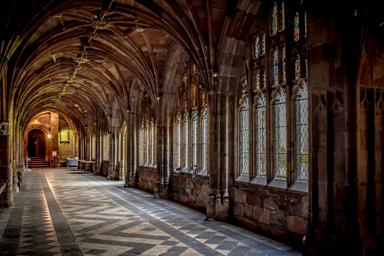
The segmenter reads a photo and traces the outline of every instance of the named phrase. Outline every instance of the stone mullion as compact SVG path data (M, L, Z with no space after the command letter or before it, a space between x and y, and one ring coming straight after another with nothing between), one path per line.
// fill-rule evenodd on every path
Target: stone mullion
M114 162L115 150L115 144L114 146L115 140L115 133L116 131L112 128L109 135L109 161L108 170L108 174L107 178L110 179L115 179L115 172L114 168L115 168Z

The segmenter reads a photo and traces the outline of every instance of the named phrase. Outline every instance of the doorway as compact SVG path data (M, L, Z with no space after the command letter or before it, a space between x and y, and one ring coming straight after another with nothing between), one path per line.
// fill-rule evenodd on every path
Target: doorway
M36 129L29 131L28 138L28 156L31 157L38 157L45 158L46 150L46 146L45 135L43 131Z

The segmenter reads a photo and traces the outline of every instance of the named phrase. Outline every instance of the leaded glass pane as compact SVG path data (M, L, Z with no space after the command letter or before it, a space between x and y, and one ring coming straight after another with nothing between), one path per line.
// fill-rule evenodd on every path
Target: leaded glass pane
M262 37L261 48L261 54L263 57L266 51L266 42L265 33L263 33L261 39Z
M256 154L256 171L257 175L266 175L266 160L267 156L266 151L266 110L265 99L264 95L260 95L257 102L256 111L256 116L255 120L256 124L255 126L256 134L256 150L255 148Z
M202 132L201 136L202 136L201 142L202 160L202 167L203 169L208 171L208 111L206 107L202 110Z
M187 111L184 115L184 131L183 135L184 149L184 166L187 167L189 166L189 152L188 148L189 142L189 114Z
M146 159L145 163L148 165L150 163L151 159L150 160L151 156L150 150L151 148L151 144L150 127L148 119L146 122L146 141L147 139L146 147L147 145L146 150Z
M255 51L254 55L255 59L258 59L259 58L261 54L260 43L260 38L261 37L257 36L255 42Z
M275 178L286 179L287 175L287 136L286 113L286 104L285 93L283 90L277 94L275 99L274 106L274 131L273 135L274 145L274 164Z
M283 1L281 5L280 18L281 16L280 21L280 31L284 31L285 29L285 8L284 3Z
M274 80L274 84L276 87L279 83L279 55L278 48L276 47L273 53L273 70Z
M109 134L105 134L103 137L103 160L109 160L109 156L110 148L109 146L110 142L109 138Z
M307 12L305 12L304 15L304 38L308 37L307 36Z
M152 154L151 160L151 164L154 165L155 165L156 159L155 141L155 129L154 122L155 121L151 120L151 142L152 140L151 147L151 156Z
M256 91L260 89L260 69L258 69L256 70L255 89Z
M271 35L275 35L277 33L278 21L278 11L277 4L275 1L272 9L272 15L271 19L272 17L271 24Z
M139 145L140 149L139 154L139 158L140 160L139 162L142 166L145 162L145 149L146 145L145 134L145 130L144 126L141 126L139 132Z
M300 19L299 14L297 11L294 18L294 41L299 41L300 39Z
M301 77L301 66L300 55L297 55L295 62L295 78L298 79Z
M198 137L199 119L199 115L198 110L194 110L192 114L193 122L192 141L192 149L193 163L193 167L197 167L198 165L198 147L197 149L198 143Z
M282 50L282 83L285 84L286 84L286 50L285 45Z
M179 112L176 117L175 128L174 135L175 133L174 140L174 146L175 144L174 151L174 163L175 167L180 167L180 150L181 132L180 134L181 128L181 118Z
M239 131L240 139L240 173L243 174L249 174L249 120L249 104L247 96L246 95L242 102L240 110L240 127Z
M298 180L308 180L309 155L309 134L308 103L308 91L306 86L305 86L299 90L297 96L295 100L295 111L296 121L295 119L296 127L295 131L296 135L296 162L297 176Z

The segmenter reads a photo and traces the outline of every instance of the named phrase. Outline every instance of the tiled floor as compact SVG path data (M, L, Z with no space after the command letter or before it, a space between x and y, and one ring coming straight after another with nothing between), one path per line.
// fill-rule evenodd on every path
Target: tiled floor
M27 173L24 178L24 182L20 192L16 194L16 206L12 210L3 235L0 239L0 255L159 255L234 255L238 256L255 255L301 255L286 246L238 227L225 223L204 221L205 215L169 201L155 199L150 195L139 190L123 188L123 182L105 180L104 178L68 169L40 169ZM10 214L1 209L0 217L5 218Z

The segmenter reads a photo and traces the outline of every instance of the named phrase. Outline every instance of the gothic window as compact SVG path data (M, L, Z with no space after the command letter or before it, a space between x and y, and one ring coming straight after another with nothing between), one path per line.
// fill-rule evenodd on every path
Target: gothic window
M144 124L142 124L139 130L139 153L140 165L143 165L145 162L145 151L146 145L145 132L145 128Z
M183 138L182 140L184 144L183 143L184 153L184 166L188 168L189 166L189 114L190 113L186 112L184 114L184 124L183 128L184 128L183 134Z
M279 52L277 47L276 47L273 52L273 78L274 86L277 86L279 83Z
M207 171L208 169L208 111L207 107L202 108L201 119L202 124L201 127L202 127L201 138L201 142L202 162L202 169Z
M256 137L255 135L256 142L256 146L255 150L256 154L256 174L266 176L266 161L267 157L266 144L266 109L265 98L263 94L258 97L255 114L255 123Z
M175 167L179 167L181 166L180 161L181 140L181 114L177 112L175 125L174 140L174 163Z
M281 8L280 11L280 31L284 31L285 29L285 9L284 2L282 2L280 8Z
M277 33L278 23L278 9L277 4L275 1L272 8L272 12L271 27L271 35L275 35Z
M300 68L301 64L300 56L298 53L295 61L295 79L299 79L301 76L301 66Z
M249 173L249 105L248 96L243 94L243 98L240 107L240 125L239 134L240 146L239 150L240 160L240 174L244 174L248 175Z
M285 84L286 84L286 51L285 44L282 50L282 83Z
M296 159L296 163L297 179L306 181L308 179L309 157L309 135L308 112L308 92L307 87L304 82L304 85L299 87L297 94L294 101L295 111L295 133Z
M285 93L282 88L280 91L276 93L273 105L273 158L274 170L275 178L286 179L287 177L287 133L286 104Z
M92 143L91 141L92 145L92 159L96 159L96 136L93 136L92 139Z
M155 127L154 123L155 123L153 119L150 122L150 126L151 134L150 132L151 140L151 147L150 151L151 155L151 160L150 164L153 165L155 165L156 161L156 157L155 142Z
M148 120L146 120L145 125L146 129L146 133L145 134L146 140L145 159L145 163L148 165L151 161L151 157L150 150L152 146L152 143L150 133L150 125Z
M257 36L255 41L255 45L254 48L255 46L254 52L255 50L254 57L256 59L258 59L260 57L261 53L260 38L261 37Z
M263 33L261 37L262 38L261 47L261 55L264 56L266 51L266 42L265 33Z
M199 120L199 114L198 110L194 110L192 113L192 119L193 123L192 128L192 155L193 159L192 163L194 168L197 168L198 166L198 138Z
M294 29L294 41L296 42L300 40L300 17L298 12L296 12L294 19L294 25L293 23Z
M109 134L104 134L103 139L103 160L109 160L109 154L110 150L109 146L110 142L109 139Z

